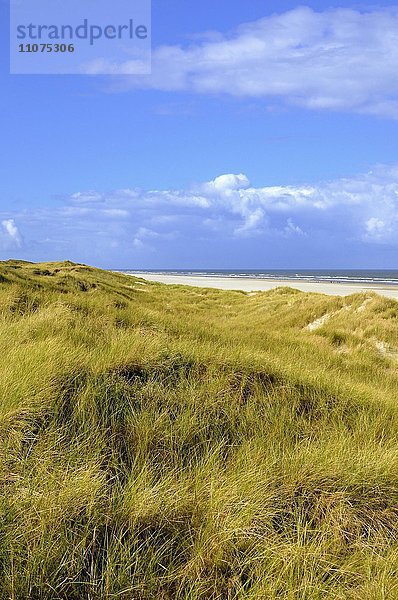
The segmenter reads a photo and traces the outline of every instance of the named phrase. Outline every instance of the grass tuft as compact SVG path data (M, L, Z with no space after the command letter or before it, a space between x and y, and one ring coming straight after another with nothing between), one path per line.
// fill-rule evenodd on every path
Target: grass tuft
M180 286L166 286L69 262L37 264L8 260L0 265L0 600L230 600L281 599L292 600L393 600L398 597L398 420L396 355L398 346L397 303L372 294L358 294L345 298L329 297L282 288L254 295Z

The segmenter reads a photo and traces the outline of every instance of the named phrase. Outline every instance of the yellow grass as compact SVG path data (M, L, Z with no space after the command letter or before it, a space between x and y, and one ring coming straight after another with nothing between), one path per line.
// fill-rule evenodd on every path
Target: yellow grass
M195 599L377 600L398 598L398 303L370 293L342 298L308 294L285 288L256 294L162 285L67 262L39 264L10 261L0 264L0 600Z

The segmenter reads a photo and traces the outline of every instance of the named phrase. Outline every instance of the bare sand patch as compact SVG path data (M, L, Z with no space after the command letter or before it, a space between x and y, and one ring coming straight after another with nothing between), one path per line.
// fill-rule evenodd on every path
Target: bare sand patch
M384 342L382 341L376 340L375 342L375 346L381 355L394 360L398 360L398 350L395 348L393 348Z
M318 282L313 282L298 280L270 280L251 277L229 277L169 274L163 273L134 273L132 272L128 274L150 281L174 285L180 285L212 288L224 290L238 290L248 292L253 292L268 291L280 287L288 287L305 292L316 293L339 296L345 296L357 293L373 291L380 295L398 300L398 287L382 285Z
M366 306L372 301L372 298L366 298L363 303L359 306L356 312L359 313L363 312L366 310Z
M312 331L319 329L322 326L330 319L332 315L328 313L316 319L312 322L307 325L306 328L307 330Z

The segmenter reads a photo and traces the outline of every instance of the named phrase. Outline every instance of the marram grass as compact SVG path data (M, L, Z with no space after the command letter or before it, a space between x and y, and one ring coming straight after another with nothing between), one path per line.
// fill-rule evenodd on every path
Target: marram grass
M398 303L370 293L343 298L307 294L284 288L257 294L160 285L71 263L33 264L10 260L0 265L0 600L217 600L396 600L398 594Z

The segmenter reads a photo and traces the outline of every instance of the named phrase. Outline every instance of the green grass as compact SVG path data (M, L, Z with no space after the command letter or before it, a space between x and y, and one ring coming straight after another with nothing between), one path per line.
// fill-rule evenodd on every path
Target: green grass
M398 303L372 294L358 294L345 298L306 294L286 288L256 294L162 285L67 262L40 264L9 260L0 264L0 600L152 600L273 600L395 600L398 593ZM324 323L312 331L307 326L324 315Z

